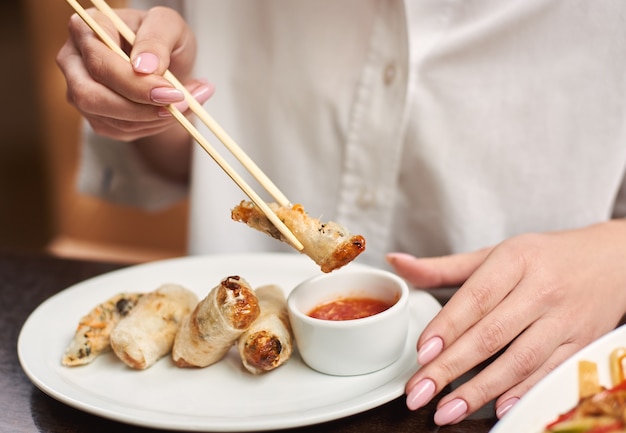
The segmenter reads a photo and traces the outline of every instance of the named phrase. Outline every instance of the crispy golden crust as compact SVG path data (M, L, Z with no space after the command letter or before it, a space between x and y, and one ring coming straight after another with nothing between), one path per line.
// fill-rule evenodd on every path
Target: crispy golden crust
M283 350L283 346L279 338L268 330L263 329L255 333L252 338L245 340L241 353L242 359L246 360L245 366L252 373L256 373L273 370L278 364Z
M138 293L120 293L98 305L81 318L78 325L73 338L66 350L62 359L62 364L66 366L77 366L90 363L100 354L110 350L110 334L119 321L131 311L142 295Z
M147 369L171 350L177 332L182 322L191 312L198 302L197 296L189 290L179 285L173 284L165 284L154 291L145 294L130 313L118 323L111 333L111 346L118 357L128 366L135 369Z
M346 228L332 221L324 223L318 219L309 217L301 205L295 205L291 207L280 206L275 203L269 203L270 207L304 246L303 253L307 255L319 265L322 271L327 273L340 268L353 260L365 250L366 242L362 235L351 235ZM231 210L231 219L243 223L283 242L289 243L278 230L252 202L243 201Z
M185 320L176 336L172 353L172 358L175 364L180 367L205 367L213 364L221 359L228 351L244 331L256 320L260 313L260 309L256 295L245 280L238 276L232 276L224 279L210 291L206 298L200 302L190 316Z
M261 314L248 330L239 337L237 347L244 366L250 373L257 374L273 370L286 362L291 356L293 349L293 340L288 315L285 296L280 288L274 285L259 287L256 292L261 310Z

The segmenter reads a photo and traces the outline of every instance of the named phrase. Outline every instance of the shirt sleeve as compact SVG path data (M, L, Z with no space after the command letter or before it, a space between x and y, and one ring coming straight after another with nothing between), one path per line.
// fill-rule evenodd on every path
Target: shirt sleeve
M86 122L84 122L81 152L77 180L77 188L79 192L106 200L113 203L136 207L151 211L158 211L164 209L185 198L188 192L187 185L167 180L150 170L137 153L133 146L97 135Z

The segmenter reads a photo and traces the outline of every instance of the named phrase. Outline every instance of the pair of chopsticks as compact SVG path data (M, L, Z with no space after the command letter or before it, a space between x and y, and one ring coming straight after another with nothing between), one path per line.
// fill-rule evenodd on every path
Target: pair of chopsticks
M200 119L260 184L276 201L279 205L287 207L291 205L285 196L223 129L195 99L168 69L163 76L175 87L183 93L191 111ZM201 134L193 124L172 104L166 107L172 115L187 131L264 214L289 242L299 251L303 250L303 245L260 197L230 165L219 154ZM76 0L66 0L75 11L100 39L112 50L130 62L130 58L99 25ZM111 20L119 33L130 45L134 44L135 34L104 0L91 0L94 6L102 13Z

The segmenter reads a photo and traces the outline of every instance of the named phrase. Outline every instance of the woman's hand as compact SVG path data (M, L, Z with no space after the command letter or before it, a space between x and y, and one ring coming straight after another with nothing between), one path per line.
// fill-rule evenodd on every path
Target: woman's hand
M434 421L440 425L457 423L496 397L496 413L499 418L509 409L537 382L575 352L616 326L626 310L626 220L614 220L581 229L543 234L526 234L509 239L494 247L470 253L434 258L419 259L405 254L390 254L387 258L399 274L417 287L462 286L424 330L417 343L418 361L422 366L406 385L408 407L414 410L423 406L452 381L484 361L502 351L487 367L439 401Z
M177 77L200 103L204 103L212 95L214 88L205 81L191 78L191 73L196 57L196 44L194 36L180 15L170 8L156 7L147 11L124 9L115 11L136 34L136 40L129 54L131 63L122 58L107 47L76 14L69 21L69 37L57 56L57 62L66 79L68 100L90 124L97 134L121 141L137 141L138 148L147 155L148 160L156 164L165 163L166 170L188 171L189 137L164 107L173 103L183 112L188 108L182 93L161 75L168 69ZM91 16L124 48L129 48L121 40L112 23L98 11L90 9ZM183 166L173 167L177 161Z

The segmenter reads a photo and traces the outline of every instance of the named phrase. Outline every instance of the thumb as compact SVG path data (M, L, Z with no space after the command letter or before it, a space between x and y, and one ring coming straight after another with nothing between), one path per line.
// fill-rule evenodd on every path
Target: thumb
M423 258L418 258L409 254L395 252L387 254L386 259L396 272L400 276L416 287L427 288L458 286L465 282L469 277L483 262L492 249L492 247L487 247L473 252L456 254L444 256Z
M173 9L162 7L154 7L146 13L136 31L136 35L130 55L134 70L142 74L152 74L163 75L166 70L176 68L172 72L182 81L187 80L195 60L196 50L195 38L182 17Z

